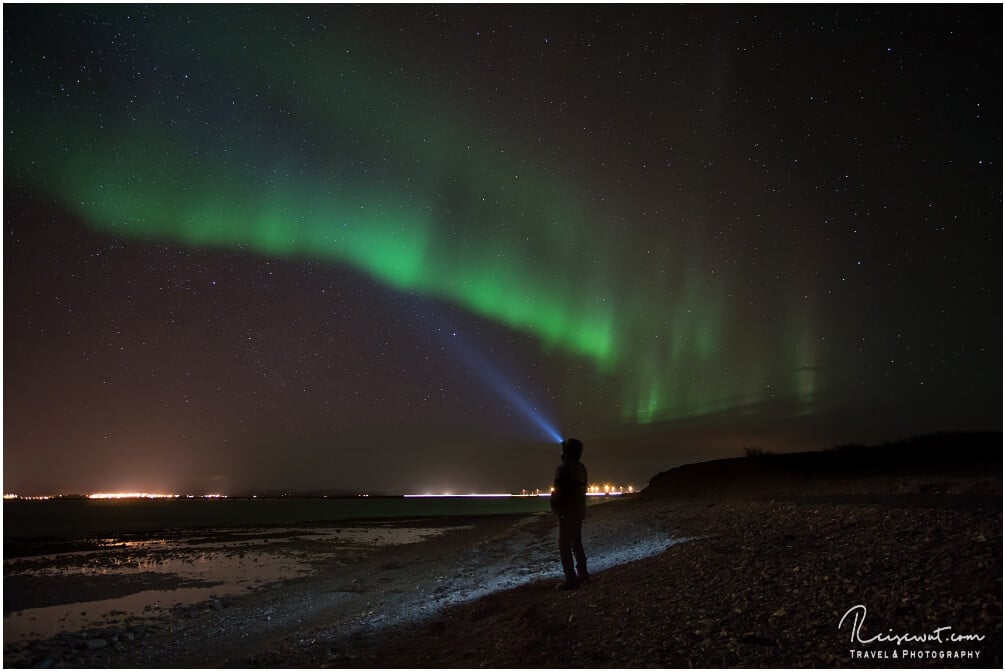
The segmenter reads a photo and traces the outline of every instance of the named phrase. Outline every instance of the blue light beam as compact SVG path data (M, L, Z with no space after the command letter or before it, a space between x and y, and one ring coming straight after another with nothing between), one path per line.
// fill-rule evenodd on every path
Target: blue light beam
M533 426L542 431L547 438L557 443L562 443L562 437L555 424L549 421L527 398L518 387L513 385L489 360L482 352L455 329L441 328L441 333L448 336L450 345L460 356L462 360L502 398L519 411Z

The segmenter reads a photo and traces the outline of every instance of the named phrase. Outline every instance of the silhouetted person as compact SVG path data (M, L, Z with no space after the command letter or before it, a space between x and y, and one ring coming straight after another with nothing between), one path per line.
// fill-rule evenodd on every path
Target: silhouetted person
M558 543L561 561L566 580L558 586L558 590L569 590L589 581L585 552L582 543L582 525L585 517L587 484L588 480L586 467L579 461L583 450L582 442L572 437L562 443L562 461L556 470L550 504L559 519ZM574 571L574 555L576 560L576 571Z

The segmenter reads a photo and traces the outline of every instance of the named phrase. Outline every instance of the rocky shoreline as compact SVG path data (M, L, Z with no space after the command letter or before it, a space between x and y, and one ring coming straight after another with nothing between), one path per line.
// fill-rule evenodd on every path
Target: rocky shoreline
M573 592L555 592L554 523L547 515L491 518L431 541L386 549L351 562L321 567L312 575L263 586L237 598L216 599L121 623L107 630L69 634L28 646L16 656L5 649L5 666L134 667L812 667L1002 667L1002 517L1001 482L976 489L966 483L934 488L931 483L888 483L886 487L861 488L853 484L779 498L640 498L592 507L585 530L588 555L599 563L591 583ZM944 641L863 644L852 640L851 618L839 629L841 617L858 604L868 610L859 631L861 641L879 634L918 635L938 631ZM973 638L950 643L951 635Z
M647 517L694 539L670 547L663 553L599 573L591 584L569 593L555 592L549 582L539 582L451 608L434 619L405 631L342 642L331 629L318 628L296 643L290 642L242 662L267 667L766 667L964 667L997 668L1002 667L1002 498L984 497L985 506L975 506L975 498L932 494L923 506L916 497L875 496L876 503L849 503L841 496L805 497L801 500L733 500L675 499L636 503L626 508L626 515ZM938 632L943 641L862 644L852 640L851 617L839 628L843 615L858 604L869 610L858 633L860 641L884 633L920 635ZM953 636L973 638L952 643Z

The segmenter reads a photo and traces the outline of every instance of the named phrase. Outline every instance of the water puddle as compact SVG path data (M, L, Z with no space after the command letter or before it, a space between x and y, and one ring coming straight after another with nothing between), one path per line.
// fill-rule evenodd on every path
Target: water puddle
M135 541L104 539L101 550L75 551L6 560L4 575L5 610L20 604L38 604L4 615L4 643L10 645L74 632L112 627L140 618L153 618L169 608L228 598L272 583L309 575L314 571L312 561L342 553L348 560L355 554L389 546L417 543L462 527L384 527L244 529L239 532L201 532L182 538Z
M142 590L120 597L76 601L72 603L25 609L4 617L4 644L21 640L51 637L60 633L104 627L127 618L157 615L160 610L174 606L195 604L217 597L230 597L266 584L309 574L312 569L307 562L289 556L260 551L243 557L223 552L211 552L102 567L72 567L31 572L25 574L44 579L72 577L84 582L95 577L113 578L144 575L179 579L187 584L198 583L204 585L157 590Z
M153 617L159 615L163 605L176 603L189 604L200 602L227 593L222 587L186 588L161 591L155 590L143 591L121 598L52 606L25 610L4 619L4 645L38 639L45 639L67 632L75 632L113 626L126 619L122 613L128 614L132 620L146 616Z

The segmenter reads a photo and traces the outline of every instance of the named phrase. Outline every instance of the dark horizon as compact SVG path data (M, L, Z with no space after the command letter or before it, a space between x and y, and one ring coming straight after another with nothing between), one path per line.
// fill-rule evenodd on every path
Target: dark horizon
M1001 6L368 6L5 6L4 319L4 491L18 493L312 491L507 491L548 486L560 452L551 432L582 439L591 480L644 486L650 477L680 464L741 455L746 447L789 453L851 443L878 444L935 432L1002 431L1002 75Z
M653 475L643 484L596 479L591 484L611 484L611 492L590 492L598 496L640 495L656 480L662 479L680 467L712 466L728 462L745 462L752 458L764 459L786 471L805 472L806 477L822 477L822 470L833 469L833 475L852 478L889 477L895 474L932 477L989 476L1001 472L1002 453L997 448L1002 441L1002 431L977 431L973 432L939 432L872 444L855 443L834 445L824 448L778 452L758 446L747 446L738 454L730 454L677 464ZM154 499L169 495L179 498L216 499L337 499L422 497L447 498L514 496L547 496L547 488L533 486L478 492L457 491L379 491L363 489L333 488L290 490L269 488L212 493L194 491L113 493L103 499ZM19 499L87 499L96 492L37 492L12 493ZM812 458L810 462L790 461L787 457ZM708 484L694 485L709 488Z

